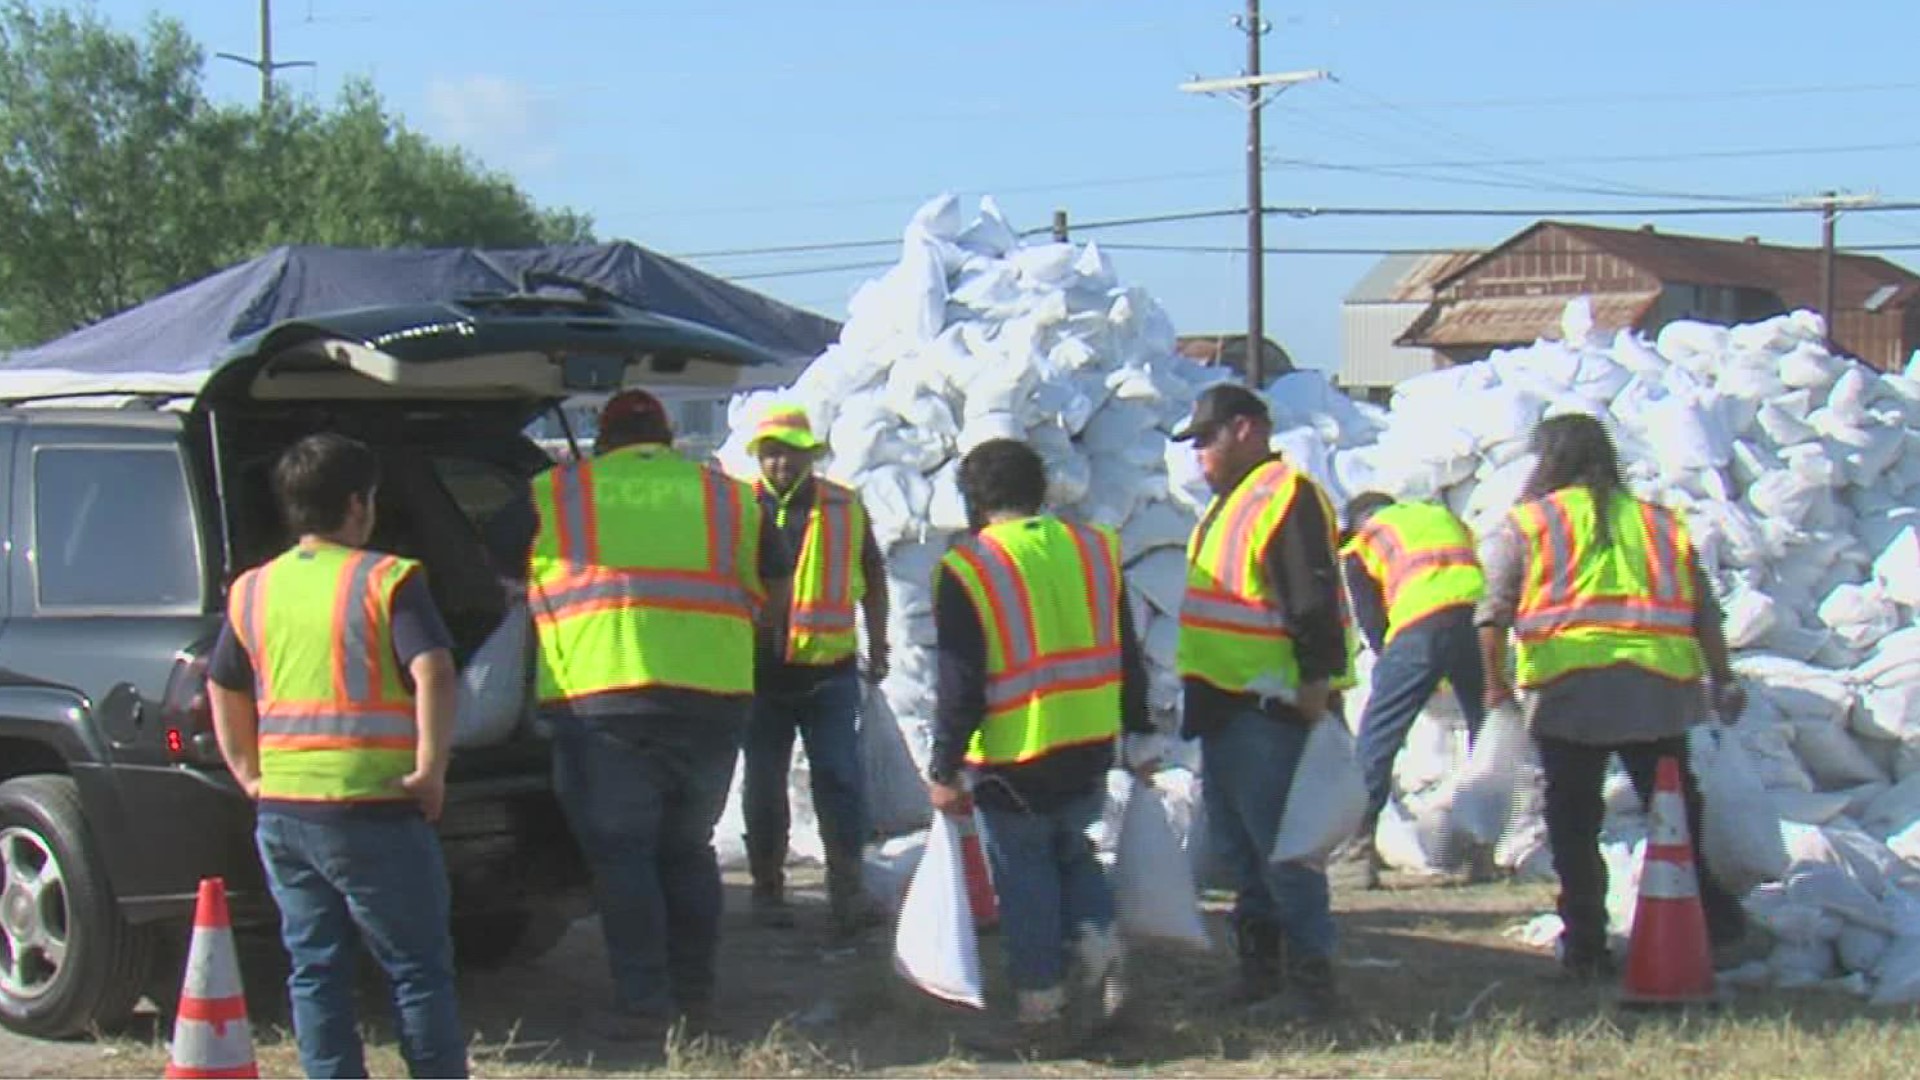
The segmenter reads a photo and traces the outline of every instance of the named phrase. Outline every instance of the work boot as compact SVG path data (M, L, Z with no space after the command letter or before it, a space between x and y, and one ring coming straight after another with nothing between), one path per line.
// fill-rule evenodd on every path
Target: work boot
M1227 996L1228 1003L1237 1006L1247 1006L1273 997L1281 991L1286 964L1284 940L1278 926L1261 920L1238 919L1233 927L1238 963L1237 977Z
M1332 961L1326 957L1294 960L1284 981L1284 992L1276 998L1256 1006L1255 1010L1262 1018L1277 1021L1315 1024L1323 1023L1332 1018L1340 1006Z
M753 852L749 858L749 867L753 882L751 901L752 918L756 925L772 929L792 929L796 924L795 915L784 894L784 870L785 852L784 847L776 852Z
M847 941L858 937L868 930L885 922L883 915L866 890L861 857L854 855L830 855L827 867L827 885L833 936L838 940Z

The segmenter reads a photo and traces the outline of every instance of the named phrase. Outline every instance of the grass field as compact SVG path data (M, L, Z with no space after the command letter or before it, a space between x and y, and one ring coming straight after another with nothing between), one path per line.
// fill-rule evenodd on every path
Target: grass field
M679 1076L928 1075L952 1077L1129 1075L1471 1077L1651 1080L1688 1077L1908 1077L1920 1075L1920 1037L1912 1010L1871 1010L1855 999L1830 993L1749 995L1725 1007L1675 1012L1626 1011L1611 1002L1609 988L1558 983L1551 960L1504 937L1502 932L1550 905L1550 892L1538 887L1422 885L1341 896L1343 1018L1321 1029L1265 1026L1210 1003L1232 964L1228 955L1147 949L1132 956L1133 1000L1125 1026L1080 1059L1026 1062L975 1055L963 1049L985 1026L980 1016L917 996L890 972L887 941L877 939L859 953L823 954L790 931L783 937L730 918L723 962L727 1030L721 1038L684 1041L638 1053L593 1046L571 1025L579 1003L553 985L555 963L572 972L597 962L598 934L581 932L572 952L524 968L463 981L463 1005L476 1032L473 1059L478 1076L607 1076L647 1072ZM101 1066L110 1075L158 1075L165 1064L165 1041L156 1033L119 1039ZM284 1032L263 1022L259 1050L263 1075L298 1076L298 1064ZM405 1076L389 1035L375 1031L374 1075ZM999 974L999 941L982 943L989 974Z

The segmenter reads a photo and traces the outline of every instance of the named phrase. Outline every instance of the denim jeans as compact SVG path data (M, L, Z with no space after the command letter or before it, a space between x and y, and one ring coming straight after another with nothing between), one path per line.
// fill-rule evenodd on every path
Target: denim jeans
M466 1077L468 1065L454 982L449 887L440 846L432 827L416 814L313 819L268 811L258 816L256 838L271 892L281 914L282 937L292 965L288 985L302 1070L311 1078L368 1076L355 1010L355 965L363 940L388 977L401 1051L413 1077Z
M1111 889L1087 832L1105 808L1105 785L1042 814L978 804L983 844L991 865L1011 983L1016 990L1044 990L1063 985L1073 941L1085 930L1110 931L1115 917Z
M726 803L739 750L737 724L722 721L693 725L634 717L580 717L553 716L555 791L592 870L617 1008L633 1014L665 1017L677 1009L706 1004L712 995L723 893L712 836Z
M802 739L808 761L811 789L823 847L828 854L858 857L866 839L864 779L859 751L857 716L862 695L858 672L850 667L792 687L762 688L755 698L745 740L745 773L743 804L748 850L760 859L784 861L790 830L788 783L796 734Z
M1599 956L1606 949L1608 928L1606 904L1608 873L1598 847L1605 812L1604 787L1609 755L1618 753L1643 804L1651 804L1659 758L1673 756L1680 764L1684 802L1699 890L1711 943L1717 946L1739 940L1745 934L1746 920L1738 899L1719 885L1700 848L1702 801L1689 762L1685 736L1668 739L1611 746L1594 746L1546 737L1535 738L1546 780L1545 813L1549 844L1560 885L1558 907L1564 926L1562 939L1567 956L1581 959Z
M1485 713L1482 663L1470 604L1436 613L1399 631L1387 645L1372 671L1370 692L1362 718L1356 747L1368 791L1370 816L1378 817L1391 797L1392 766L1412 726L1444 678L1450 682L1472 735L1476 737Z
M1235 913L1237 922L1278 924L1295 959L1330 959L1336 936L1325 869L1299 862L1277 864L1269 861L1296 768L1311 727L1273 718L1253 707L1237 712L1228 722L1203 738L1203 793L1213 854L1237 890Z

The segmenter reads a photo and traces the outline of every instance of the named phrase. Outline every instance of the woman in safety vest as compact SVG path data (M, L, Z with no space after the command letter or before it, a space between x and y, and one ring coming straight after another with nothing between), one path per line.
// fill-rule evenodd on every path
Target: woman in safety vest
M1737 900L1718 884L1700 853L1700 796L1688 762L1686 731L1715 710L1729 722L1740 714L1745 700L1729 662L1718 606L1696 558L1687 529L1677 513L1634 499L1626 490L1612 440L1598 420L1582 413L1552 417L1539 424L1533 439L1538 462L1521 501L1483 551L1488 590L1477 611L1490 709L1518 698L1539 752L1547 784L1545 813L1554 865L1560 879L1561 963L1571 978L1607 977L1615 970L1607 945L1607 870L1597 848L1604 811L1603 788L1609 755L1618 754L1643 802L1651 799L1659 759L1674 756L1681 766L1686 808L1710 939L1721 955L1745 936L1745 920ZM1513 675L1507 665L1509 630L1515 640Z
M1042 459L1025 443L1001 438L974 447L960 463L959 485L975 528L942 559L935 588L939 696L929 770L931 804L940 812L965 817L977 807L998 901L1011 984L1017 992L1016 1045L1048 1048L1085 1026L1068 1022L1110 1020L1120 1006L1119 961L1112 894L1086 833L1105 808L1106 781L1121 731L1150 735L1146 677L1122 584L1117 536L1110 529L1071 523L1040 513L1048 485ZM1077 1007L1069 1010L1068 943L1075 945Z

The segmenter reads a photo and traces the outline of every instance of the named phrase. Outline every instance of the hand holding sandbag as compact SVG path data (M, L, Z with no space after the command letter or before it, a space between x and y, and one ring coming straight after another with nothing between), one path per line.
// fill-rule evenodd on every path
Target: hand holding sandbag
M1526 726L1516 703L1510 698L1489 712L1477 735L1455 792L1452 811L1452 829L1482 844L1493 845L1500 840L1512 815L1518 784L1523 775L1530 748Z

